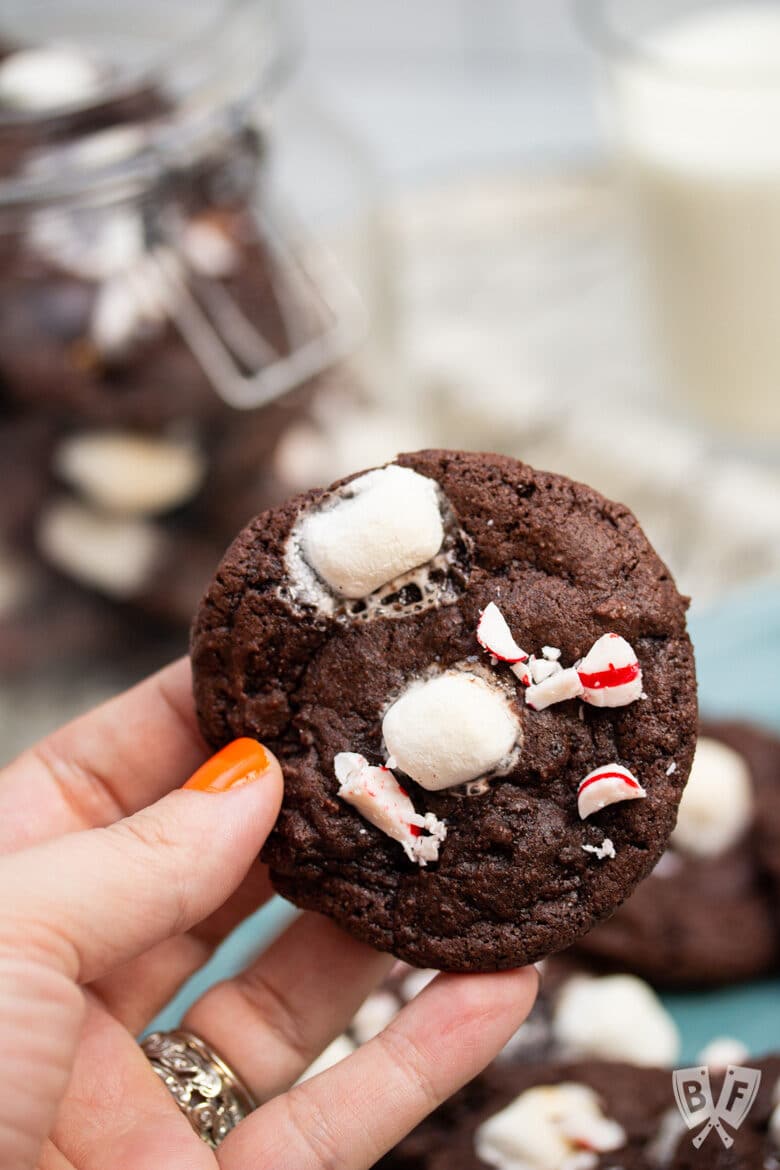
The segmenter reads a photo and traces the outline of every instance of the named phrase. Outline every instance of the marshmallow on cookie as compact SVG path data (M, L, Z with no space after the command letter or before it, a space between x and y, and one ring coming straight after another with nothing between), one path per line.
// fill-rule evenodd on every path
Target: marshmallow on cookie
M92 504L105 511L130 516L156 515L179 507L196 493L205 475L205 462L195 446L186 440L116 430L74 433L64 438L55 452L54 463L59 476Z
M165 537L161 527L144 518L132 516L113 516L72 499L63 498L51 501L40 515L36 536L39 549L49 563L88 587L96 588L116 600L131 599L145 587L162 562L165 548Z
M346 485L334 499L323 507L306 515L301 525L299 539L304 558L320 579L338 596L349 599L363 598L397 577L426 563L439 552L445 536L437 487L434 481L409 469L392 464L360 476Z
M500 1112L492 1116L475 1131L474 1140L477 1156L494 1170L594 1170L599 1164L598 1154L619 1150L627 1141L626 1133L618 1123L604 1116L599 1097L589 1086L573 1082L564 1082L554 1085L542 1085L527 1090Z
M735 845L751 824L754 812L753 786L747 764L740 754L724 743L706 736L699 736L690 773L678 810L677 824L671 836L671 845L677 851L698 858L717 856Z
M93 60L67 44L51 44L47 46L19 50L6 56L0 64L0 105L21 111L37 113L43 111L85 103L96 99L104 78L104 73Z
M413 683L386 711L382 725L385 744L389 754L399 769L424 788L435 791L459 785L508 768L510 759L521 735L519 720L505 691L478 674L458 669L452 669Z
M576 974L566 981L556 999L552 1020L553 1035L557 1043L571 1056L626 1062L640 1065L661 1066L674 1064L680 1054L680 1037L673 1020L649 985L633 975L618 974L599 977Z

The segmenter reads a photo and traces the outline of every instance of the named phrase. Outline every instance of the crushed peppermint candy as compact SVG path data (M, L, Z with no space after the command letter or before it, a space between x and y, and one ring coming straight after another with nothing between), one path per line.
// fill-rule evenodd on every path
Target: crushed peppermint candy
M529 655L518 645L500 608L491 601L481 613L476 635L479 645L490 654L493 665L503 662L508 664L521 685L526 688L525 696L526 704L537 712L551 705L577 698L593 706L611 708L623 706L647 697L642 688L642 670L632 646L621 636L615 633L607 633L596 640L586 655L572 667L564 669L559 662L562 652L559 647L543 645L540 656Z
M677 765L676 762L672 761L667 768L665 775L669 776L673 775L677 769Z
M497 660L511 664L527 661L529 656L516 642L500 609L494 602L490 602L482 612L478 623L476 637L480 645Z
M526 704L533 709L539 711L553 704L579 697L583 694L582 684L577 672L573 667L557 671L541 682L529 685L525 693Z
M511 671L522 685L526 687L530 686L533 682L530 671L530 665L529 661L520 661L510 666Z
M608 633L599 638L576 667L583 687L582 700L598 707L618 707L634 702L642 696L642 673L635 651L625 639L614 633Z
M647 794L638 781L628 769L616 763L610 763L594 770L584 777L578 788L578 806L579 816L583 819L613 803L629 800L645 798Z
M446 825L432 813L421 815L416 812L408 794L387 767L369 765L368 761L359 753L343 752L334 756L334 770L340 785L338 792L339 797L355 807L362 816L380 830L401 844L408 858L421 866L438 859L440 845L446 837Z
M562 671L562 666L556 661L532 656L529 660L529 670L534 684L540 683L558 672Z
M597 845L585 844L581 846L583 850L594 855L599 861L608 858L612 859L616 857L616 852L615 847L611 839L607 837L603 841L601 845Z

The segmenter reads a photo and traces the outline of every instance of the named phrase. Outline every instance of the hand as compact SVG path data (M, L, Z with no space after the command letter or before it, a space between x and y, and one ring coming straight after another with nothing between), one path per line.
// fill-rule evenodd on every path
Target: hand
M478 976L438 976L380 1035L329 1071L289 1088L311 1061L343 1028L392 960L346 936L329 920L305 913L240 976L210 989L189 1011L182 1025L214 1045L263 1104L230 1134L215 1154L197 1137L133 1039L232 928L272 894L266 871L255 859L278 813L283 788L279 764L258 745L245 741L206 765L190 787L168 792L201 764L206 752L197 731L190 694L189 666L183 660L57 733L19 758L0 775L0 1040L4 1071L0 1105L0 1170L286 1170L356 1170L368 1167L426 1114L492 1059L530 1010L537 982L533 970Z

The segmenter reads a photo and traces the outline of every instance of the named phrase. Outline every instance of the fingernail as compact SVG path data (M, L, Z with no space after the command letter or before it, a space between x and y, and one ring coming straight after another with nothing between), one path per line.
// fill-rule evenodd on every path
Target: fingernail
M231 742L206 761L185 783L182 788L212 793L222 793L248 784L258 779L269 768L270 758L262 744L255 740L247 737L242 737Z

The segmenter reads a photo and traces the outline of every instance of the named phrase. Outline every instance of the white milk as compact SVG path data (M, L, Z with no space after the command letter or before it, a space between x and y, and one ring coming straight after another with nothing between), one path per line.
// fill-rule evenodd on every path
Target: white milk
M673 385L712 420L732 432L769 437L780 435L780 5L747 1L685 15L642 39L640 53L619 57L612 67L614 111L622 158L639 213L643 259Z

